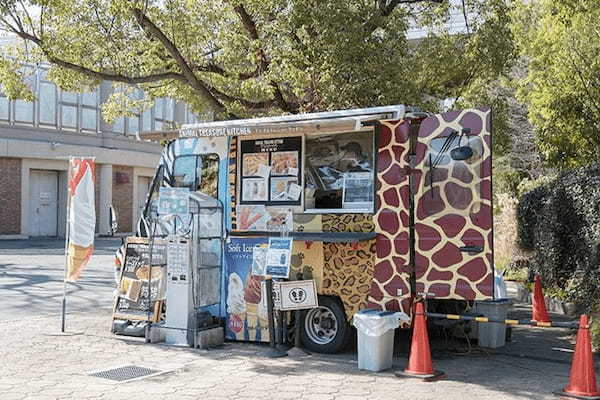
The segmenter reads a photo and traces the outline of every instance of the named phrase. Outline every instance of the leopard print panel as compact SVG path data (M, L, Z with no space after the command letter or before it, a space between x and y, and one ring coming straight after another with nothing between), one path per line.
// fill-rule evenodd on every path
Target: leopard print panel
M339 296L344 306L347 317L349 321L356 312L367 307L367 298L373 278L374 266L375 240L355 243L323 243L324 259L324 265L322 289L322 294Z
M376 252L374 272L368 299L368 307L393 311L402 311L410 315L411 296L409 280L410 276L409 264L409 181L408 176L403 168L409 165L408 155L409 149L409 121L402 120L398 121L381 121L378 139L378 150L376 199L375 230L378 234L376 238Z
M372 216L368 214L324 214L322 217L322 226L323 232L374 232L374 225Z
M417 191L415 197L415 209L416 263L417 291L438 299L489 300L493 295L492 191L491 174L492 157L491 150L491 112L489 108L448 112L426 118L419 128L419 142L425 144L416 149L417 169L425 172L424 181L419 181L421 176L417 177ZM471 129L464 138L456 139L450 148L468 144L474 154L465 161L452 160L448 151L441 156L438 166L432 171L429 159L435 159L438 150L453 130L460 134L463 128ZM467 252L465 248L478 248L472 252Z

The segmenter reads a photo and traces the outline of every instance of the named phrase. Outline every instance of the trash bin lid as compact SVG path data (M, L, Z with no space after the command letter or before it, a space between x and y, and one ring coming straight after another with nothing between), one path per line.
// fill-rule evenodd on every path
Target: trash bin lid
M386 317L391 316L398 313L399 312L388 311L373 309L364 309L359 311L354 315L358 315L370 317Z
M357 329L358 331L370 336L380 336L389 330L399 327L401 322L407 322L411 320L404 312L396 312L371 309L365 309L356 313L353 318L353 324Z

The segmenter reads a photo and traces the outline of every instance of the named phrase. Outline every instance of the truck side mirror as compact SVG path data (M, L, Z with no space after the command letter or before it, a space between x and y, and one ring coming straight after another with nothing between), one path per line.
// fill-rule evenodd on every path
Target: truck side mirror
M117 232L118 228L118 216L116 211L112 205L112 203L109 207L109 217L110 231L111 235L113 235Z

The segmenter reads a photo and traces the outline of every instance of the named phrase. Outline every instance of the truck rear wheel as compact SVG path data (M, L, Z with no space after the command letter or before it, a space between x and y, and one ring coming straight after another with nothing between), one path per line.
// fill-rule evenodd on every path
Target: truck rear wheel
M339 352L345 348L351 336L351 329L346 317L344 309L341 303L338 299L328 296L318 296L319 307L304 311L300 320L301 324L301 338L304 345L308 350L320 353L326 353L330 354Z

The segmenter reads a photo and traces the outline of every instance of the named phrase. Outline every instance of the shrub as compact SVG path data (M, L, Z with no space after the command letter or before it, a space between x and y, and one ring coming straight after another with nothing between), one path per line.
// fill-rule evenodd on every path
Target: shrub
M517 209L518 231L518 244L524 249L534 251L532 266L541 276L545 284L564 290L568 299L575 302L586 312L591 311L600 299L600 163L589 167L566 172L551 182L535 189L522 196Z
M496 267L500 269L510 268L512 264L513 259L520 256L521 252L516 244L517 231L516 212L518 202L516 198L507 193L501 193L496 196L499 211L494 216L494 252Z

